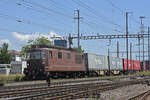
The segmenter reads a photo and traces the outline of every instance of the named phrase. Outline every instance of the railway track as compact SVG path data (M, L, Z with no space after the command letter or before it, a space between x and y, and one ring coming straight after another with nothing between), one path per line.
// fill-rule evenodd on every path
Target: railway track
M117 77L119 76L113 78L109 78L101 79L103 78L89 79L75 80L70 80L59 82L52 82L51 85L59 85L70 84L74 84L84 82L88 82L92 81L90 82L97 81L108 80L112 81L110 80L115 80L117 78L129 78L129 76ZM38 83L40 84L35 83L37 84L28 84L22 85L10 86L6 86L0 87L0 89L1 87L0 92L2 92L6 90L13 90L18 89L33 88L40 87L44 87L48 84L44 83ZM130 77L132 79L138 78L134 76Z
M25 89L37 88L42 87L42 88L47 87L47 83L41 83L39 84L32 84L22 85L10 86L4 87L0 87L1 89L0 88L0 93L6 91L11 91L9 90L13 91L11 90L15 91ZM56 82L51 83L52 86L60 86L70 84L68 85L73 84L84 83L88 82L92 82L101 81L105 79L87 79L89 80L85 79L87 80L76 80L70 81Z
M4 98L9 97L20 96L29 94L33 93L31 94L35 93L34 94L42 92L50 91L65 90L71 88L77 88L81 86L87 86L92 84L96 84L94 83L92 83L88 84L90 83L86 83L84 84L80 84L70 85L56 86L49 87L45 86L45 87L34 88L22 89L16 90L12 90L4 91L0 93L0 97ZM99 82L101 83L97 83L100 84L109 84L105 82Z
M128 100L150 100L150 90L144 92L140 94L139 94L127 99Z
M85 97L89 97L89 96L94 94L98 94L103 91L109 90L124 86L136 84L141 84L145 82L145 80L136 80L132 81L126 81L110 83L101 83L97 82L93 83L80 84L68 85L60 86L56 86L44 88L37 88L29 90L25 90L14 92L10 92L7 94L1 94L1 99L2 97L8 100L22 100L26 99L30 100L39 99L44 100L42 99L50 100L67 99L71 99L69 100L76 99ZM5 98L8 97L10 98Z

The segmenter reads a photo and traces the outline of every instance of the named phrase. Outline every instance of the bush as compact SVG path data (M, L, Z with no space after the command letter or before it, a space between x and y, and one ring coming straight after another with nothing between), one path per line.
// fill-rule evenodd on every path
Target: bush
M0 75L0 83L4 83L13 82L23 81L24 80L24 76L26 75L20 74L17 74L13 75Z

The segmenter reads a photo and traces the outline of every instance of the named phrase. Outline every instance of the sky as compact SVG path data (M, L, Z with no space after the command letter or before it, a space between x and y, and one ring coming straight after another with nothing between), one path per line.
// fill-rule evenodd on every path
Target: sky
M67 37L70 32L72 36L77 36L77 20L73 19L78 16L76 10L80 10L80 33L83 35L111 34L125 34L125 13L129 11L129 34L136 34L140 32L140 21L139 16L143 16L147 17L143 20L144 25L149 27L150 19L150 12L149 14L150 5L149 7L150 1L148 0L0 0L0 46L5 42L9 43L9 49L21 50L22 46L27 44L27 41L32 39L33 40L39 37L46 37L51 40L51 36L58 36ZM108 47L111 53L116 51L117 40L120 44L120 51L126 51L125 44L125 39L115 39L113 40L81 40L81 44L83 49L87 52L92 53L107 55ZM138 39L129 39L129 44L132 43L133 47L133 51L138 51L137 43ZM126 53L121 53L120 56L122 57L126 57ZM74 46L77 46L77 40L73 40ZM137 54L133 54L133 59L136 59ZM117 56L114 52L109 54L113 56ZM145 44L145 51L147 48ZM147 42L146 38L144 42ZM145 31L147 30L145 27ZM141 48L142 51L142 45Z

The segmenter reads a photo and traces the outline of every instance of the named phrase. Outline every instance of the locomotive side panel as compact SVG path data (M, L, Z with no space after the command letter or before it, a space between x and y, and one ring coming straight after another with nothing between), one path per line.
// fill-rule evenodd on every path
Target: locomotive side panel
M85 68L85 63L83 57L83 53L70 51L64 50L60 50L54 49L50 51L52 55L48 61L49 61L49 64L47 72L48 71L56 71L54 72L59 71L83 71L87 70Z

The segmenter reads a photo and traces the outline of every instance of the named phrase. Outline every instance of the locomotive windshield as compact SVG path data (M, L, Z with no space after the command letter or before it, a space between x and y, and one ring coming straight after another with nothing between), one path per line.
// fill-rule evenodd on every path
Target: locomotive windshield
M31 51L33 52L28 52L26 57L28 58L26 59L46 59L46 55L45 51Z
M40 59L40 51L35 51L31 53L30 54L30 59Z

